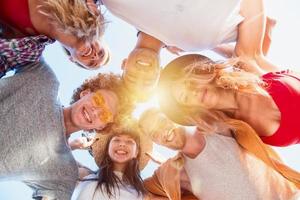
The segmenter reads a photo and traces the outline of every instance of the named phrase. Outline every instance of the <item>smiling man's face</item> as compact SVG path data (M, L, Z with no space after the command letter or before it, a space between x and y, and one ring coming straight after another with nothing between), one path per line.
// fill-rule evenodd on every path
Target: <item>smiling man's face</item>
M149 136L152 140L154 142L157 144L161 145L174 150L181 150L184 146L186 141L186 137L185 133L184 128L180 127L178 127L170 120L163 114L159 112L145 112L148 114L144 114L142 118L139 122L139 125L143 132Z
M159 61L159 55L154 51L149 49L139 48L140 49L135 49L123 63L123 76L124 82L127 88L132 92L136 94L142 93L146 95L151 93L156 86L158 81L160 72Z
M118 106L118 99L117 95L113 92L109 90L102 89L95 92L85 91L87 90L81 92L81 97L78 101L71 105L71 120L75 126L79 127L82 130L102 129L109 123L113 122L115 116L117 112Z

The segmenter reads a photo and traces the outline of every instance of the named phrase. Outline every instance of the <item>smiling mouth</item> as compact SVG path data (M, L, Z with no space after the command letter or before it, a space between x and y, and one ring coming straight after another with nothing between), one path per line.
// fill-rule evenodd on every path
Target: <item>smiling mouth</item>
M136 63L143 66L151 66L151 63L149 62L144 61L140 60L139 59Z
M82 112L85 119L88 123L92 123L92 121L86 109L84 107L82 111Z
M122 150L117 150L114 152L118 155L119 155L123 156L127 154L129 152Z

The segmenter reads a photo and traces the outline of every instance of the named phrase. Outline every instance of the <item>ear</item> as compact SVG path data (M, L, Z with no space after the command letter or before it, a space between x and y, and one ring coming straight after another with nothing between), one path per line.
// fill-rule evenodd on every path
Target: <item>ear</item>
M126 67L127 59L123 59L121 67L121 68L123 71Z
M90 89L87 89L80 92L80 98L81 98L86 95L90 93L91 93Z

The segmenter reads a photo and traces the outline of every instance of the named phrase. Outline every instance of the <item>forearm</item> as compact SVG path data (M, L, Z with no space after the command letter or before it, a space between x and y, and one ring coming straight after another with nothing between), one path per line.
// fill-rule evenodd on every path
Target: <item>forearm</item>
M263 38L265 30L265 22L266 18L264 13L264 9L263 0L242 0L240 13L244 18L243 22L239 25L238 30L238 34L237 43L235 49L236 56L251 57L255 58L256 55L262 55L262 46Z
M241 15L245 18L243 22L239 25L238 32L238 38L235 50L236 55L240 58L240 60L245 62L249 69L248 71L256 71L260 73L263 71L276 71L277 67L272 64L264 58L262 47L265 33L266 17L264 13L264 9L263 0L243 0L241 4ZM265 44L265 49L268 45Z
M219 45L212 50L217 53L226 58L231 58L235 56L235 52L234 54L235 49L235 45L233 44L221 44L223 45Z
M135 48L146 48L151 49L159 53L161 49L164 45L164 43L157 39L143 32L139 32L138 36L138 40Z

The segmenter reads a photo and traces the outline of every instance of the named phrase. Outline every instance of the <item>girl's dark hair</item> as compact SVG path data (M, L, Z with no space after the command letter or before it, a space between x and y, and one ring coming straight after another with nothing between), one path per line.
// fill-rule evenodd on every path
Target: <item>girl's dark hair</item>
M100 187L101 191L107 193L108 197L110 198L116 195L116 187L119 192L119 184L125 185L129 185L131 186L137 191L138 195L142 195L146 193L146 189L144 188L143 181L140 175L139 164L138 160L140 152L140 141L138 136L131 134L123 133L117 135L130 135L135 141L137 145L138 149L138 154L137 158L135 158L129 161L127 165L123 174L122 180L120 180L114 172L113 169L113 162L109 156L108 152L109 144L112 138L116 136L116 135L113 135L109 138L107 143L105 149L104 157L101 163L101 167L98 178L98 186L96 187Z

